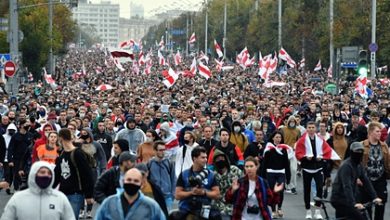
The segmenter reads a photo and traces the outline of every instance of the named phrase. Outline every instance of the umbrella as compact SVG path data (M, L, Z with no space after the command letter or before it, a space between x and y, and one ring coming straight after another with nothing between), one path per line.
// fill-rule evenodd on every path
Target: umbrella
M106 84L103 84L99 86L96 88L96 91L104 91L113 89L114 88L110 85Z

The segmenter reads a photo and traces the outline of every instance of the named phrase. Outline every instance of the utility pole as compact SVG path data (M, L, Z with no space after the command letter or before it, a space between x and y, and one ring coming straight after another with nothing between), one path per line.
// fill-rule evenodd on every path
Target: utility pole
M188 49L189 45L188 40L189 36L188 32L189 34L189 24L188 11L186 14L186 55L188 58L189 53Z
M330 34L329 32L330 40L329 48L330 56L330 67L333 67L334 51L333 38L333 34L334 16L334 0L330 0L329 16Z
M49 34L50 42L49 59L49 66L50 74L54 75L54 71L53 56L53 4L52 0L49 0Z
M371 13L372 22L371 39L371 44L375 44L376 42L376 0L372 0L372 15ZM370 69L371 73L371 77L373 80L376 76L376 53L375 51L371 51L371 67Z
M208 11L207 0L205 0L206 14L205 21L206 19L205 24L205 52L203 53L207 54L207 43L208 39L207 41L208 29Z
M18 5L17 0L10 0L9 4L10 14L10 26L9 35L10 33L9 40L9 44L10 50L11 60L15 62L17 68L19 60L19 33L18 12ZM17 88L17 83L16 79L17 79L18 72L17 70L14 76L14 77L8 79L7 85L8 91L9 92L13 94L14 94L15 88L17 93Z
M282 46L282 0L278 0L278 44L279 50Z
M226 39L227 23L227 0L225 0L224 5L224 31L223 44L222 42L223 46L223 51L224 49L223 53L225 59L226 56L226 43L227 37Z

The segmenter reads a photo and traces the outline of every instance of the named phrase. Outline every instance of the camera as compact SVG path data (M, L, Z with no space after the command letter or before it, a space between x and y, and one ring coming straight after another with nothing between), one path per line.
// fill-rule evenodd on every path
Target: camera
M188 179L189 183L191 187L198 187L202 186L202 184L203 180L207 178L208 174L209 171L207 169L203 169L198 175L194 176L190 176Z
M258 206L256 205L252 205L254 206L248 206L247 211L248 214L259 214L260 210Z

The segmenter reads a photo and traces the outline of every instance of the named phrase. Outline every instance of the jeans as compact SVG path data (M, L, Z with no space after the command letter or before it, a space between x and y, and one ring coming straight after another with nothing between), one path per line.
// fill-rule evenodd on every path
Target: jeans
M168 212L168 213L172 210L173 202L173 197L171 195L167 195L166 197L165 195L165 201Z
M80 219L79 218L79 214L81 207L84 203L84 195L75 193L76 194L66 195L71 205L75 215L76 220Z

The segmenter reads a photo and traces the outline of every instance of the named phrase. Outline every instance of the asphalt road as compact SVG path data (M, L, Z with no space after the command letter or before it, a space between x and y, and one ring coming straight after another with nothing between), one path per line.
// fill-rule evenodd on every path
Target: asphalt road
M305 218L305 214L306 214L304 206L303 197L302 178L298 177L297 179L298 185L297 191L298 193L297 195L293 195L285 193L285 197L283 205L284 218L282 219L289 220L302 220ZM7 202L11 196L7 195L3 189L1 192L0 190L0 213L2 213L5 206ZM385 215L385 220L390 220L390 204L386 202ZM329 204L327 204L327 210L330 215L330 216L334 217L334 211L333 207ZM388 180L388 191L390 188L390 184ZM326 217L325 216L322 210L323 217ZM313 212L314 214L314 208L313 210L312 208Z

